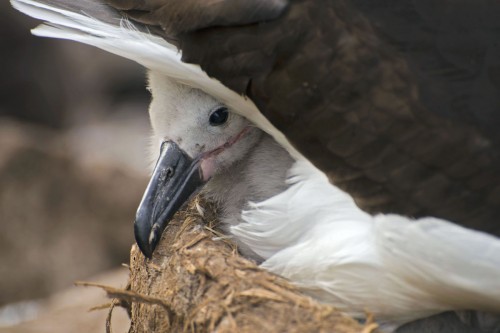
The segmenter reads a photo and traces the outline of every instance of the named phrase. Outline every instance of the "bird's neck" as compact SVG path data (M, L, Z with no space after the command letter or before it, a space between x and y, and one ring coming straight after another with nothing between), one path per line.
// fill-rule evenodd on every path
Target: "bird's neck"
M287 151L274 141L274 139L262 131L260 136L254 145L243 158L226 169L213 177L203 190L203 195L210 201L214 202L219 206L221 213L220 219L225 229L243 222L241 215L242 211L248 208L250 202L261 202L282 192L287 188L286 179L288 171L294 162Z
M233 225L240 222L241 211L247 207L249 202L260 202L282 192L287 188L286 181L287 172L293 164L294 160L290 156L287 151L275 142L273 138L261 131L255 144L244 157L213 177L204 189L204 194L206 198L217 203L223 212L225 222Z

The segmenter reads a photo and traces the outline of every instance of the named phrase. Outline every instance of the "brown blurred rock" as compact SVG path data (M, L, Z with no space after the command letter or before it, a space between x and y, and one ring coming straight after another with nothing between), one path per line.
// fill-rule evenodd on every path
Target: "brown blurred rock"
M0 328L0 333L94 333L105 332L105 326L108 310L105 308L101 310L89 311L91 308L111 302L103 291L97 288L92 288L76 287L74 286L57 293L41 301L37 305L39 309L36 318L16 325ZM101 274L97 276L89 278L89 280L103 284L124 287L128 279L128 269L122 268ZM126 312L124 309L117 307L113 310L111 323L113 332L124 332L128 331L130 321Z
M130 245L134 242L132 225L136 208L146 184L147 180L140 175L133 174L112 164L91 167L78 162L71 154L71 146L66 143L61 135L37 127L23 125L0 118L0 225L2 229L0 233L0 282L1 287L0 304L25 299L39 298L70 285L76 280L81 280L98 272L128 261Z

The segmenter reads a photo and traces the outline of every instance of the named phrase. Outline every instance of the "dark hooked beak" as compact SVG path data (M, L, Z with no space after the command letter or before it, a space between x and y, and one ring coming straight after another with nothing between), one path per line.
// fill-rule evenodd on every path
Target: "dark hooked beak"
M160 239L163 231L173 216L201 187L204 183L200 159L193 160L175 143L170 141L166 141L162 143L160 156L158 160L149 183L138 208L134 225L135 239L140 249L145 256L150 258Z

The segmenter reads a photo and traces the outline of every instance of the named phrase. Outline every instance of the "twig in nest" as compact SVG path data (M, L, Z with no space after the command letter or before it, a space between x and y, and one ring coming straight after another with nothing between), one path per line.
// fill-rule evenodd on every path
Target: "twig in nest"
M106 329L106 333L112 333L112 327L111 329L112 323L111 325L112 314L115 307L115 305L119 302L115 299L114 298L109 309L108 314L106 318L106 326L105 324Z
M89 309L89 312L97 311L101 310L108 309L113 305L113 302L109 302L109 303L102 304L97 306L95 306Z
M75 282L75 286L94 287L101 288L107 293L108 297L123 300L130 302L134 302L160 305L168 311L170 308L168 303L164 299L157 297L140 294L129 290L120 289L96 283L88 282L79 281Z
M374 315L371 313L367 313L366 318L365 327L364 325L362 332L360 333L370 333L375 331L379 326L375 321L374 319Z

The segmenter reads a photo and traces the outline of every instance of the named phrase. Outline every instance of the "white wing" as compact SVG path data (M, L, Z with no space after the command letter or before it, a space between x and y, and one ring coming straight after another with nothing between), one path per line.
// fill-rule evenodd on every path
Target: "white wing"
M464 228L449 222L434 218L423 218L413 222L407 222L405 218L395 215L375 216L377 248L387 269L432 296L436 301L455 309L471 309L487 311L500 312L500 239L488 234Z
M233 227L231 231L257 253L267 259L261 267L288 278L312 296L325 302L330 303L353 316L363 317L367 311L373 313L379 321L396 325L448 310L471 309L490 311L500 313L500 239L486 234L463 228L440 219L426 218L414 221L406 217L394 215L382 215L372 216L361 211L347 194L331 185L323 174L305 162L297 162L291 171L291 186L287 191L260 203L252 205L250 210L243 213L243 219L247 222Z

